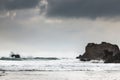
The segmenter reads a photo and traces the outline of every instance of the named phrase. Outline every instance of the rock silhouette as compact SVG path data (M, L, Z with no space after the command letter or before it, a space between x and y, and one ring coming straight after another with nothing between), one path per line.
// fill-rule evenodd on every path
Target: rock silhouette
M14 54L12 51L10 57L13 58L21 58L19 54Z
M88 43L88 44L85 49L85 53L82 55L78 55L80 56L76 57L82 61L98 60L104 60L105 63L119 63L120 61L120 51L118 46L117 45L105 42L100 43L102 44Z

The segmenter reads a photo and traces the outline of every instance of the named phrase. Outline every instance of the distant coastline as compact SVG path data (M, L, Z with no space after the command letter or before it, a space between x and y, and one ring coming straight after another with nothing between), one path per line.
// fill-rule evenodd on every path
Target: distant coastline
M29 60L59 60L59 58L53 57L40 57L28 58L17 58L5 57L1 57L0 60L16 60L14 61L18 60L16 61Z
M16 54L12 51L11 50L10 55L9 57L1 57L0 60L16 60L14 61L18 60L16 61L29 60L58 60L60 58L54 57L21 57L21 55L20 54Z

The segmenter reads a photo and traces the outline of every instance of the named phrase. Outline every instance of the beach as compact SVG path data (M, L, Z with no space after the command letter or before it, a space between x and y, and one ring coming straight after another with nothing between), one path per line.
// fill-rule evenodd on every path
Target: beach
M7 71L4 73L1 72L0 80L119 80L120 78L120 71L18 71L10 72L12 71Z

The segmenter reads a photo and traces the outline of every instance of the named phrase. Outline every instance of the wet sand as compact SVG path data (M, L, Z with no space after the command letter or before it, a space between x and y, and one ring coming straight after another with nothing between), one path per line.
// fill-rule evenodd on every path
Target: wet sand
M48 72L47 70L47 72L41 71L32 71L34 72L30 71L20 71L12 72L8 71L4 73L0 72L0 80L120 80L120 71L59 71L51 72L53 71Z

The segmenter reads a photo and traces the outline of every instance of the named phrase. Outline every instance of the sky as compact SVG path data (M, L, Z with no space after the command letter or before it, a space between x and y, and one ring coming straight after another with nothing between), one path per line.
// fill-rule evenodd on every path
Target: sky
M12 51L23 56L29 56L60 57L75 57L85 52L85 46L89 43L93 42L96 43L100 43L103 41L112 43L117 45L120 46L120 36L119 38L120 30L120 0L0 0L0 56L9 56L10 52Z

